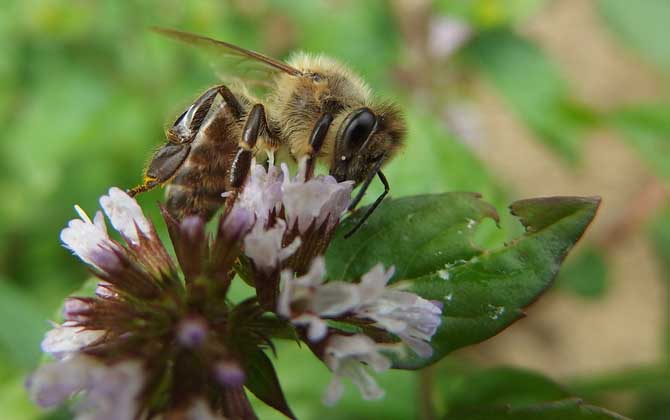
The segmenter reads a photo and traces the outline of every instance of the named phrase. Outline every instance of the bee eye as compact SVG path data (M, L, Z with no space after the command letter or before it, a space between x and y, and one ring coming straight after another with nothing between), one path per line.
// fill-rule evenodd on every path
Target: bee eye
M323 80L323 76L317 73L312 73L310 76L313 82L318 83L322 81Z
M358 150L367 139L374 129L376 124L376 116L367 108L362 108L350 114L350 115L344 129L342 140L349 150Z

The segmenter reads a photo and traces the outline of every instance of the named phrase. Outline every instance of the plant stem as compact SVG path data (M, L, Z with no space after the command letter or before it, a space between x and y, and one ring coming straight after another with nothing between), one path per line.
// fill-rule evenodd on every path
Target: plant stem
M433 393L433 379L434 369L432 366L423 369L418 374L419 377L417 390L418 394L419 408L419 418L423 420L436 420L436 414L434 408L432 399Z

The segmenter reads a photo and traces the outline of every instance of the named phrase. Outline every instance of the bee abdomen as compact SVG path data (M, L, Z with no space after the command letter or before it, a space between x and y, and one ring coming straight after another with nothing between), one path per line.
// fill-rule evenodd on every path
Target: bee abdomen
M222 196L223 191L215 191L204 190L198 186L181 185L172 183L168 186L166 203L168 210L171 214L179 219L191 215L203 216L206 220L210 219L219 208L224 204L225 200Z
M237 140L240 135L238 129L225 115L214 119L205 129L199 141L194 144L188 157L182 166L171 180L167 192L167 202L168 210L174 215L180 218L189 215L200 215L208 219L224 204L225 200L221 195L230 189L229 180L229 173L237 146Z

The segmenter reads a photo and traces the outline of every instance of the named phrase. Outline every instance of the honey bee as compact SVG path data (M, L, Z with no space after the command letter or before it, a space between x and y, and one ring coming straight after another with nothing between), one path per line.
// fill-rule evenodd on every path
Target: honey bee
M167 142L156 151L146 169L143 184L128 191L132 196L160 185L167 185L167 208L176 218L197 214L209 219L225 202L222 193L240 188L246 177L253 157L263 151L270 159L290 157L296 161L306 157L310 165L317 161L324 163L337 181L353 180L361 188L349 207L350 212L357 206L371 182L377 176L384 185L384 190L350 234L357 229L382 201L390 189L381 168L392 159L403 146L406 128L404 119L396 104L377 101L363 79L338 62L328 57L298 54L285 62L228 43L197 35L169 29L156 28L156 32L183 42L216 50L225 55L237 57L252 65L258 65L269 73L262 81L269 87L264 98L255 98L246 84L217 85L204 92L176 120L166 133Z

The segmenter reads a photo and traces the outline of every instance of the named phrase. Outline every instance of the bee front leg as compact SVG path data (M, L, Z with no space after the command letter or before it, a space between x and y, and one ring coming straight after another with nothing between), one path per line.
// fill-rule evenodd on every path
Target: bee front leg
M233 189L239 189L244 184L250 169L255 147L259 136L264 130L267 131L267 122L264 108L262 104L255 104L252 108L247 117L242 134L242 138L238 144L238 150L232 163L230 173L230 184Z
M309 143L309 149L305 173L305 179L309 179L313 176L316 159L322 147L333 120L333 115L330 113L324 113L315 124L310 136Z
M380 159L374 167L364 182L357 196L353 199L348 208L350 212L354 211L362 199L374 177L377 176L384 186L384 190L367 210L352 229L344 235L344 239L351 237L365 222L368 219L390 191L390 186L385 176L381 170L381 167L383 163L383 159Z

